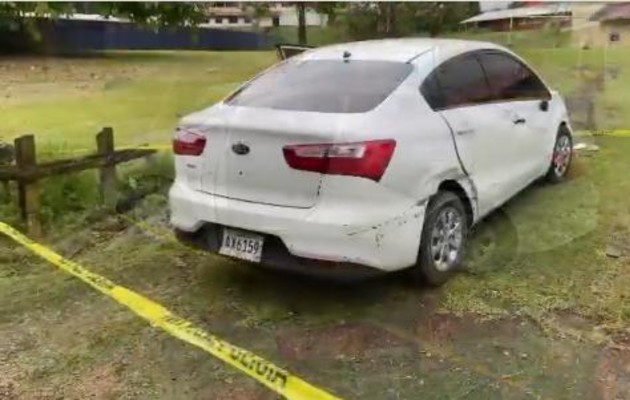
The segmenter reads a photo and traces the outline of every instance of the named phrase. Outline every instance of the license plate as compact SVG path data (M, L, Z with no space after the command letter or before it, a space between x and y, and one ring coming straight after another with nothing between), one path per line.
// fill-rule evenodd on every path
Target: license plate
M234 257L254 262L260 262L264 240L263 236L237 230L225 228L223 231L223 238L221 247L219 251L220 254Z

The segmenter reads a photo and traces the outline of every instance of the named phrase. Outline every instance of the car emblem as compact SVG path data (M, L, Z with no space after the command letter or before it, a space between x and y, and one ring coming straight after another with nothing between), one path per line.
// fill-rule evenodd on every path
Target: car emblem
M241 142L239 142L232 145L232 150L235 154L240 155L245 155L249 153L250 151L250 147L245 144Z

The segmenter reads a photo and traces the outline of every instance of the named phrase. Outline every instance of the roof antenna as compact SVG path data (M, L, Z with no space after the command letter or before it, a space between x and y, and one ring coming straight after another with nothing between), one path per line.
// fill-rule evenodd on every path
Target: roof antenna
M348 62L350 57L351 57L351 53L350 52L346 50L345 52L344 50L343 56L344 62Z

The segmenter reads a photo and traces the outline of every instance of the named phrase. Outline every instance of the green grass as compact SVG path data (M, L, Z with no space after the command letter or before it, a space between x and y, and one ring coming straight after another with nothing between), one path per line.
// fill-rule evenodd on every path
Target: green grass
M570 180L558 186L532 186L479 226L473 237L468 272L459 275L440 290L413 287L403 275L346 287L259 270L244 264L194 252L130 225L128 221L110 216L87 220L83 217L99 205L92 172L47 182L44 199L47 221L56 222L46 241L65 256L160 302L203 327L284 366L346 398L536 398L598 398L605 358L598 343L630 325L627 289L630 285L630 267L627 256L615 260L605 255L610 243L630 249L630 184L626 178L630 138L597 137L601 152L577 160ZM147 326L125 310L2 238L0 242L0 394L9 381L21 398L34 398L43 391L55 398L191 398L258 398L260 388L209 356ZM53 158L77 149L93 148L94 134L104 125L114 126L118 144L167 143L178 116L212 104L241 82L275 61L274 52L115 52L105 57L85 59L21 59L0 61L8 95L0 99L3 138L29 132L37 134L41 158ZM630 128L629 90L630 56L621 50L555 48L551 45L534 46L530 37L515 38L515 50L536 66L551 85L567 95L594 96L600 127ZM148 167L141 162L123 169L120 173L122 193L131 196L137 190L165 188L173 173L167 156ZM143 200L131 216L150 224L158 232L168 231L164 190ZM584 90L585 79L602 71L604 66L617 65L621 72L615 80L606 78L602 92ZM4 205L0 213L16 215L13 205Z
M411 286L404 275L346 286L266 272L245 264L195 252L151 233L165 231L166 204L162 196L149 197L130 216L152 225L150 232L113 217L55 240L52 247L93 270L154 299L210 331L254 351L347 398L412 398L420 394L429 398L529 398L525 393L551 398L593 399L598 371L599 347L589 341L578 343L519 318L487 322L474 322L481 317L493 317L493 309L504 315L530 317L538 325L548 327L557 316L576 315L587 320L579 334L591 339L595 323L612 329L630 322L623 296L630 274L624 261L607 260L600 252L612 228L618 233L629 229L628 206L620 200L630 194L630 187L625 183L612 187L630 144L625 138L601 138L602 152L593 158L580 161L572 179L566 185L533 187L504 208L510 224L501 219L482 223L477 239L485 232L500 232L494 247L515 250L511 261L499 265L496 254L473 265L473 275L461 274L439 292ZM0 289L0 347L14 351L15 376L24 376L16 387L30 392L50 388L59 396L80 397L75 391L84 386L102 395L114 390L110 397L185 397L189 392L246 390L253 397L257 390L253 383L209 356L152 329L110 301L22 250L12 251L9 242L2 240ZM91 379L96 370L113 386L101 386ZM516 245L505 235L516 232ZM559 332L570 332L561 319Z
M274 62L274 52L116 52L100 58L62 60L54 59L17 60L15 67L4 78L8 83L10 96L0 100L0 112L3 116L1 135L5 140L26 133L35 133L42 146L94 148L94 135L104 126L114 126L117 144L168 143L179 116L208 106L220 99L243 82Z
M508 258L499 259L488 256L471 269L479 275L462 276L447 287L445 308L453 312L506 313L542 317L564 312L575 314L614 330L630 323L630 309L624 295L630 282L630 265L623 259L610 258L606 254L608 245L615 242L630 248L630 209L625 198L630 195L630 185L621 177L628 166L627 155L630 150L630 141L625 138L608 138L597 140L603 149L595 157L578 159L575 176L567 183L551 187L532 187L510 202L504 209L504 218L491 220L481 225L478 235L494 237L498 247L507 246ZM502 234L492 236L494 230Z
M104 126L114 126L118 144L167 143L179 117L212 104L223 97L241 83L276 61L274 52L115 52L101 58L79 59L34 59L16 60L14 67L4 71L7 96L0 99L0 111L3 116L0 134L2 139L7 140L21 134L36 133L42 151L51 146L56 153L75 149L91 149L94 145L94 134ZM602 72L605 67L619 66L621 71L616 79L609 78L598 104L598 120L605 129L630 127L630 112L627 112L630 75L623 67L630 64L630 54L621 49L612 49L606 52L602 49L582 50L568 47L556 48L549 46L535 47L516 41L515 50L534 65L550 85L567 96L577 91L584 77L579 71L579 67L585 68L590 76ZM313 43L335 41L336 32L316 29L313 33ZM467 34L469 38L500 41L501 35ZM330 39L317 39L317 32Z

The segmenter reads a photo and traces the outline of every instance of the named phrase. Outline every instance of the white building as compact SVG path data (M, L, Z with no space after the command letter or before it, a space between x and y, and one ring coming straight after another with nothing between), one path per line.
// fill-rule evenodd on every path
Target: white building
M270 3L269 9L266 15L255 21L253 10L254 3L227 2L221 3L214 2L207 8L208 21L200 25L203 26L217 28L245 28L255 26L257 21L259 27L298 26L298 21L297 9L294 3L282 2L284 3ZM327 16L319 13L310 8L306 8L305 17L306 26L325 26L327 22Z

